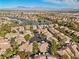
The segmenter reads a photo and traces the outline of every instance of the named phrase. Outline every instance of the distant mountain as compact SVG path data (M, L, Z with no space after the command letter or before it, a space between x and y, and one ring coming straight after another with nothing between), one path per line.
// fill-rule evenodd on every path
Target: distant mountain
M28 7L20 6L16 6L18 7L10 8L5 8L1 10L51 10L53 8L41 7Z
M41 7L29 7L19 6L13 9L22 10L51 10L53 8Z
M43 7L28 7L22 6L18 6L14 8L5 8L0 10L44 10L45 11L46 10L51 11L55 11L68 12L79 12L79 9L75 9L67 8L61 8L63 9L59 8L55 8L57 9L53 8Z

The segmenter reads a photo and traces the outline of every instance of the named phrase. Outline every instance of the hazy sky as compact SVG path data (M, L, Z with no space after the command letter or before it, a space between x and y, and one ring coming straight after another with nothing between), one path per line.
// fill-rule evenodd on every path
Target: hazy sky
M11 8L19 6L32 7L43 7L56 8L78 8L79 10L79 0L0 0L0 8Z

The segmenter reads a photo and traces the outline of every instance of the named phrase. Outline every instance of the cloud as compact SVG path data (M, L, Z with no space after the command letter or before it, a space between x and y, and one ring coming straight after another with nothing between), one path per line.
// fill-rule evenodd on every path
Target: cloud
M72 8L79 8L79 0L42 0L45 2L54 4L53 3L60 5L58 4L65 4Z
M76 0L64 0L64 2L70 5L78 5L78 1Z
M79 1L77 0L64 0L66 4L67 4L71 7L75 8L79 8Z
M45 2L51 3L55 3L59 4L63 2L63 0L42 0Z

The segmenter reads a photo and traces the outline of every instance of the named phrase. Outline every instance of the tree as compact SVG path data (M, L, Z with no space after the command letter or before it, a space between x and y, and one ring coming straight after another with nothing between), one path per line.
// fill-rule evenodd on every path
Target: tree
M14 49L12 50L16 52L18 49L18 45L16 41L15 42L15 38L11 38L11 39L10 43L12 48Z
M19 51L18 54L19 55L21 59L26 59L26 53L23 51Z
M38 45L37 41L34 41L33 44L33 51L34 53L38 52Z
M46 40L47 36L45 35L41 32L39 35L39 38L42 40Z
M3 36L4 38L5 34L6 34L10 32L11 32L11 25L9 24L2 24L2 26L0 28L0 36Z
M63 55L62 55L60 59L69 59L69 57L65 54Z
M24 36L25 40L28 41L31 39L31 36L28 34Z
M29 59L29 58L31 54L31 52L26 52L26 58Z
M58 48L58 46L55 41L56 40L52 40L51 43L51 45L50 50L53 55L55 54Z
M0 59L4 59L5 58L1 55L0 54Z
M12 56L13 55L13 51L11 49L7 49L4 55L6 58Z

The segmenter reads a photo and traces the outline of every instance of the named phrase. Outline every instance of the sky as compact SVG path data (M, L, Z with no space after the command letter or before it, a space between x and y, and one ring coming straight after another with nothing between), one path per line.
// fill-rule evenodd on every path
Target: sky
M70 8L74 9L72 8L79 9L79 0L0 0L0 8L13 8L19 6L32 7L41 7L54 8Z

